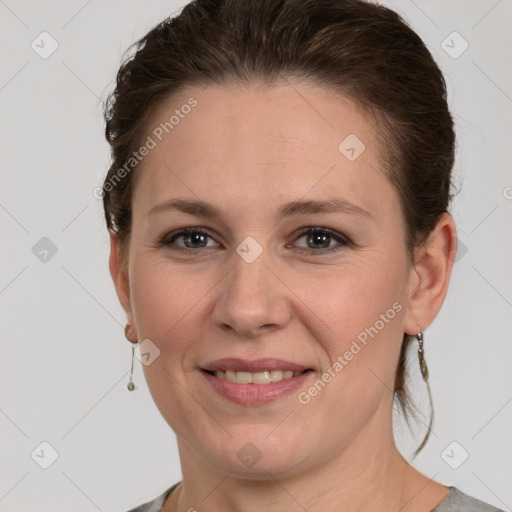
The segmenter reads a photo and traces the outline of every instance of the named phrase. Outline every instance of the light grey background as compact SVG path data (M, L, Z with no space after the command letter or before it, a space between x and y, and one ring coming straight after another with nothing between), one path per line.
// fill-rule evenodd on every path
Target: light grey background
M100 102L111 89L122 51L163 18L180 10L184 3L147 0L34 1L0 0L1 73L0 77L1 163L0 212L1 229L0 272L1 355L0 362L0 511L122 511L153 498L181 477L174 434L157 411L146 386L138 360L133 377L138 389L131 394L126 388L132 350L122 331L126 320L108 272L109 241L100 204L91 191L101 184L109 163ZM461 245L444 308L424 335L435 409L432 438L413 464L429 476L509 511L512 506L512 443L509 436L512 429L512 271L512 185L511 160L512 128L511 34L512 4L510 0L449 1L400 0L384 2L405 16L428 45L446 75L458 132L456 183L463 186L452 208ZM395 430L399 446L407 458L423 437L424 426L419 424L415 440L398 418ZM417 402L428 412L425 389L413 358L413 382ZM45 236L58 248L56 254L43 263L34 253ZM33 41L40 52L52 48L45 30L58 42L58 49L45 60L31 47ZM51 452L42 442L50 443L59 456L47 470L39 466ZM451 57L464 48L464 39L470 46L457 58ZM470 456L455 470L465 454Z

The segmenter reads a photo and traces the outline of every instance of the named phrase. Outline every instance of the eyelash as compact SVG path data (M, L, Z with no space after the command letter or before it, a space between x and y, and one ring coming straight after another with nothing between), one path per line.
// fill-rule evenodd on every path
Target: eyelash
M346 246L350 245L351 243L348 239L335 231L328 228L313 226L310 226L301 228L295 242L299 239L308 234L319 234L328 235L333 239L337 241L340 245L324 249L310 249L308 254L313 256L336 252ZM184 228L175 232L167 234L159 240L157 246L160 247L167 247L173 250L185 252L194 251L199 249L188 248L176 245L174 247L170 247L176 238L189 234L199 234L214 239L206 229L197 227L193 227L189 228ZM304 251L308 252L308 249L302 248Z

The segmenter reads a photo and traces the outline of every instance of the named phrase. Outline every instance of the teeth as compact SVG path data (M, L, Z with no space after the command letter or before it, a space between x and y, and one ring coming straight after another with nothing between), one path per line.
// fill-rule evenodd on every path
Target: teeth
M234 371L230 370L225 371L218 370L214 372L216 377L233 383L250 384L250 383L257 384L266 384L279 381L300 375L301 371L294 372L290 370L283 371L279 370L273 370L257 372Z

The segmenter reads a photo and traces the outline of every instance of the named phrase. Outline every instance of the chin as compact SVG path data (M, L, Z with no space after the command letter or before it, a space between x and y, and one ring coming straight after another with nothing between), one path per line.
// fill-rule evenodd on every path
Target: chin
M283 477L306 465L304 458L304 448L297 449L298 444L289 439L274 440L270 441L263 436L259 436L252 441L249 436L239 437L234 436L228 444L218 448L214 454L211 450L211 446L205 448L209 450L208 458L220 469L230 473L234 476L251 480L268 480L270 475L275 478Z

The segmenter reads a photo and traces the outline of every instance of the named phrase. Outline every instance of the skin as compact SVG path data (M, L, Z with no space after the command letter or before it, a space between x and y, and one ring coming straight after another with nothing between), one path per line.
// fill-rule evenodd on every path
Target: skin
M176 433L182 468L183 482L165 503L164 511L261 511L276 507L283 511L399 511L430 512L448 493L448 488L417 471L399 454L392 435L393 386L403 333L415 334L428 328L445 300L456 249L456 228L450 215L444 213L425 247L417 249L414 262L408 260L398 194L384 176L375 124L348 98L310 84L285 81L272 89L260 84L189 87L178 96L166 99L152 115L147 135L193 95L199 104L140 162L133 198L133 221L127 270L119 262L119 240L112 234L110 268L118 296L132 326L132 341L149 339L160 349L160 356L143 368L152 397L166 421ZM263 406L237 405L216 394L197 367L220 357L279 357L317 369L299 391L307 390L351 345L364 328L371 326L397 302L403 307L306 406L298 402L296 392ZM343 198L369 211L371 217L342 213L310 213L274 219L278 206L291 201ZM205 218L175 210L147 216L153 206L175 198L207 201L221 210L221 218ZM175 238L168 246L158 247L158 239L183 227L203 227L211 234L202 248L200 239ZM349 243L310 241L297 230L307 226L327 227L349 239ZM355 161L349 161L337 147L351 133L365 143L365 149ZM248 235L263 248L260 257L248 264L235 250ZM262 457L253 467L245 466L236 454L248 441L256 446ZM339 251L325 253L325 246Z

